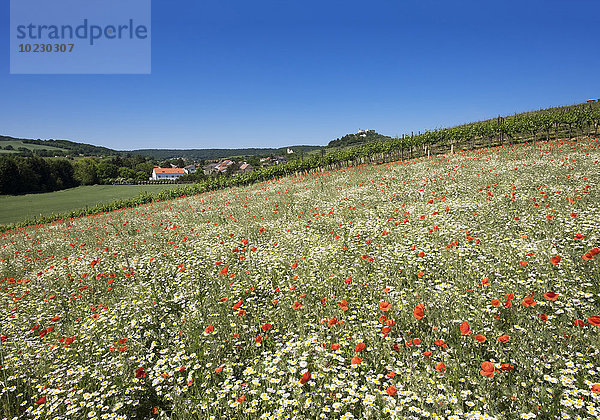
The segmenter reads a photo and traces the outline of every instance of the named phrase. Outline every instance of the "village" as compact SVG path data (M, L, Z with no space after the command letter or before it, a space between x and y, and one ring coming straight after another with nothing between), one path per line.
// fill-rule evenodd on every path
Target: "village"
M201 173L206 176L213 176L228 175L243 174L252 172L256 167L246 161L237 161L226 159L209 163L201 164L194 163L183 167L178 167L172 163L169 167L155 167L148 181L175 181L184 176ZM284 156L268 156L257 159L259 167L265 167L288 163L288 158ZM293 154L293 150L288 148L286 153Z

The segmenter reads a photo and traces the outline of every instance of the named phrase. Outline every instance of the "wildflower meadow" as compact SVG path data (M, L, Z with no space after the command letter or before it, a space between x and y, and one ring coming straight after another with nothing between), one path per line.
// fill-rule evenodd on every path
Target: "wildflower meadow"
M316 171L101 214L11 230L0 234L0 330L1 340L0 413L2 418L81 419L175 418L180 419L335 419L600 418L600 150L597 138L585 137L487 148L388 163Z

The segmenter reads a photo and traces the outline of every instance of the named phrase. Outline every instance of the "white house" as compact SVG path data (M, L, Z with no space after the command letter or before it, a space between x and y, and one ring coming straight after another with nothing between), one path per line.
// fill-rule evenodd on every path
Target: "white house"
M154 168L152 174L151 180L175 180L182 176L186 174L186 171L182 168Z

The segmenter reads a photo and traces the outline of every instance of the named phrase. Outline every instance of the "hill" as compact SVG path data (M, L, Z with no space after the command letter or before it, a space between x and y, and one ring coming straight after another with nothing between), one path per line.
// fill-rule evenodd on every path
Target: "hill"
M392 139L391 137L383 135L378 133L373 130L359 130L359 132L352 134L348 134L340 138L330 141L327 146L329 148L340 148L359 145L369 143L380 141L387 141Z
M29 155L33 153L42 156L64 156L68 155L75 156L97 156L101 157L114 156L126 156L139 155L159 160L182 158L191 161L210 160L240 157L286 154L289 147L296 153L303 152L307 153L321 148L322 146L300 145L277 148L246 148L228 149L224 148L216 149L141 149L121 151L94 145L66 140L57 140L25 139L6 136L0 136L0 154L14 154Z
M58 155L62 156L69 155L100 156L117 156L120 152L104 147L75 142L67 140L56 140L52 139L46 140L36 139L25 139L6 136L0 136L0 154L14 153L21 154L35 153L41 156L53 156Z
M0 237L0 304L10 316L0 317L0 334L4 372L0 417L91 418L102 411L124 418L256 419L262 418L443 418L527 418L589 418L600 409L600 358L599 242L600 184L598 140L587 137L576 140L562 139L489 148L439 156L296 175L54 223L5 232Z

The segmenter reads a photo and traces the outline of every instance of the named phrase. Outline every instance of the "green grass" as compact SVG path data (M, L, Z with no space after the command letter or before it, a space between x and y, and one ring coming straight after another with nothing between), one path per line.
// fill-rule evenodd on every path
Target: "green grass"
M104 185L86 186L43 194L30 194L19 196L0 196L0 224L11 224L42 215L46 216L56 213L63 213L91 206L135 197L141 192L156 193L165 189L177 188L172 183L163 185Z
M0 147L3 147L0 150L0 154L18 153L17 149L21 147L25 147L33 152L44 149L46 150L59 152L63 153L66 151L63 149L51 146L42 145L25 143L21 141L17 140L10 141L0 141ZM5 147L11 145L15 150L4 150Z

